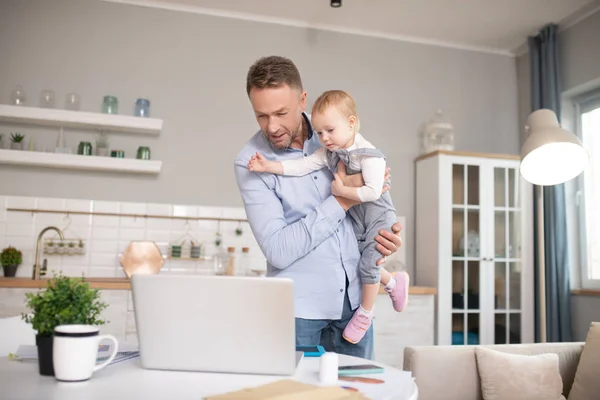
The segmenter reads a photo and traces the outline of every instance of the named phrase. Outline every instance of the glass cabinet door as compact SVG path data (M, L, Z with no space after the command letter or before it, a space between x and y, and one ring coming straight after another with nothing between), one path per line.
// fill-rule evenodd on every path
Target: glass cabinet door
M522 299L521 293L522 275L521 235L520 218L521 208L519 191L520 187L519 170L515 167L494 167L494 218L493 223L494 241L494 323L493 321L494 344L521 343Z
M481 203L480 181L481 167L476 165L452 164L452 296L452 344L457 345L480 343L481 314L480 309L480 237Z

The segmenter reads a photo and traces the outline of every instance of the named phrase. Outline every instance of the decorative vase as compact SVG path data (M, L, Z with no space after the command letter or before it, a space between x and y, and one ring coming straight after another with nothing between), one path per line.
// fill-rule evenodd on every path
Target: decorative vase
M4 276L7 277L15 277L18 266L17 264L12 264L10 265L3 265Z
M36 341L38 357L39 371L40 375L49 376L54 376L53 357L53 336L46 336L36 335Z

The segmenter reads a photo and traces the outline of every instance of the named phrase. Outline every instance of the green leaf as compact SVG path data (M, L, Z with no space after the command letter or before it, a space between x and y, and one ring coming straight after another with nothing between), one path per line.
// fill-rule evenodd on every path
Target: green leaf
M108 305L100 300L100 293L98 289L91 289L88 283L82 278L76 278L64 276L61 271L48 281L46 289L41 290L36 293L26 293L26 304L32 315L22 314L22 319L26 322L32 324L33 329L40 335L53 335L55 326L66 324L77 324L102 325L107 322L98 318Z

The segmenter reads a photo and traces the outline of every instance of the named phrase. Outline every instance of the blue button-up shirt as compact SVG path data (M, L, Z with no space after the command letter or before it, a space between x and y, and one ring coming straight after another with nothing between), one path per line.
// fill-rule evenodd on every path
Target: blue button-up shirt
M322 147L310 124L308 117L304 114L308 126L309 137L304 143L303 150L290 148L284 150L274 149L260 131L253 136L237 156L235 162L235 173L251 229L267 261L267 276L291 278L294 282L295 317L306 319L341 319L347 276L348 280L348 296L353 310L361 303L361 283L358 274L358 262L360 255L350 218L332 195L330 189L333 176L327 168L299 177L250 172L247 168L250 157L258 151L269 160L285 160L305 157Z

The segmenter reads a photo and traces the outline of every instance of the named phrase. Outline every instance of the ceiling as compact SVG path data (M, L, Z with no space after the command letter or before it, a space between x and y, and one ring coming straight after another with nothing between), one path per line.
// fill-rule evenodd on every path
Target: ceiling
M330 0L106 0L116 2L141 4L234 18L297 26L302 26L416 42L504 54L512 54L519 51L519 47L526 41L526 37L536 32L547 23L572 24L599 9L600 0L343 0L341 9L329 7Z

